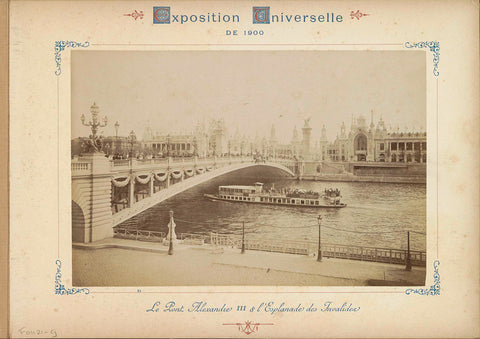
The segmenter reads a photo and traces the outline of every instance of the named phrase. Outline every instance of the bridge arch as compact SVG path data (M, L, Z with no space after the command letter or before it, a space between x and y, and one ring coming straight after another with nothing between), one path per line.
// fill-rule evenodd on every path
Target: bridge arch
M193 187L225 174L244 169L258 167L274 168L286 176L295 177L296 175L292 170L281 164L270 162L245 162L243 163L238 163L216 168L215 170L199 175L194 176L172 185L171 186L156 193L152 196L135 203L130 207L112 215L113 219L112 228L155 205L176 195Z
M201 159L196 158L192 159L154 159L143 162L132 161L119 163L111 162L102 154L90 154L72 163L72 242L88 243L113 236L113 227L151 207L173 196L197 185L222 175L235 171L247 168L268 168L277 170L280 175L290 176L294 177L298 165L297 161L280 159L275 162L264 161L260 162L254 161L250 158L231 158L217 157ZM135 193L135 180L130 180L129 187L129 202L128 207L117 212L112 207L113 196L112 179L120 175L135 176L139 174L145 174L151 178L147 197L138 201L132 198ZM153 179L160 170L165 175L166 185L162 190L155 191ZM178 181L172 184L168 179L173 172L183 173Z

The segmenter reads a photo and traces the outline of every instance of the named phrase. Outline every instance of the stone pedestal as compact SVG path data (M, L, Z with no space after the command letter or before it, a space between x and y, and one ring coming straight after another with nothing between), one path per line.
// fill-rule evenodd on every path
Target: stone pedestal
M97 152L87 154L79 158L79 162L88 163L90 174L77 177L72 176L72 242L78 242L87 243L113 237L111 199L111 185L110 164L104 153Z

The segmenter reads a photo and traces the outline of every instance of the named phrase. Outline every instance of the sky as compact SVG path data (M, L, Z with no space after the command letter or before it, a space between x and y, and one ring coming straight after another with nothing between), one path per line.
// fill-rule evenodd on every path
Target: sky
M426 57L424 51L139 51L72 51L72 138L90 135L89 128L82 125L79 117L83 114L90 119L90 107L95 101L100 110L100 117L107 116L109 121L102 133L105 137L115 135L115 121L120 123L118 136L126 136L133 129L140 139L147 126L160 135L190 133L198 122L224 118L229 134L239 130L239 134L269 136L272 124L275 125L277 139L284 143L290 142L295 125L300 135L305 118L311 117L312 139L320 138L322 125L326 124L328 140L332 141L340 131L341 123L345 122L348 132L353 117L364 115L369 125L372 111L375 124L381 116L387 127L403 130L426 129Z

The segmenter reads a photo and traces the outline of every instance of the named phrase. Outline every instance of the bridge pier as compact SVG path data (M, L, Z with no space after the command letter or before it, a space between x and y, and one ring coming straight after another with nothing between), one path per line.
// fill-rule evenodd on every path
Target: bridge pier
M77 177L72 180L72 199L74 203L72 209L72 241L75 242L87 243L92 242L110 237L113 237L111 201L111 181L110 164L104 153L91 153L82 157L82 163L87 163L90 170L89 174Z

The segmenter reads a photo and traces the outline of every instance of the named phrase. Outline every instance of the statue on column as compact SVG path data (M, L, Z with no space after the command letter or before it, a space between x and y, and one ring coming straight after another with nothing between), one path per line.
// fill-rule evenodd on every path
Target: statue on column
M311 117L311 116L305 119L304 120L304 128L310 128L309 121L310 123Z

